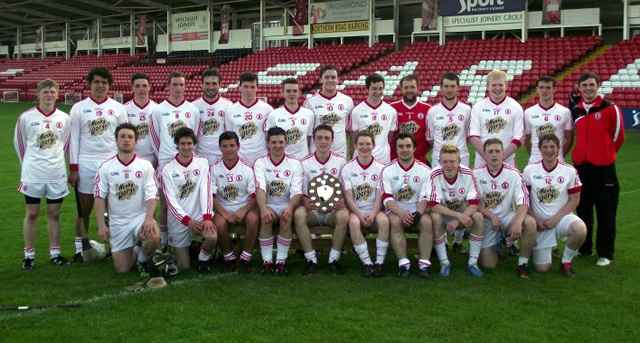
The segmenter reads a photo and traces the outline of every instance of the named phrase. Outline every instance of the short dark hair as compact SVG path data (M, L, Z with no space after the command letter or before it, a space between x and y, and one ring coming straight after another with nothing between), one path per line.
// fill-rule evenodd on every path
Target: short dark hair
M334 132L331 126L324 124L320 124L313 129L312 137L315 138L317 132L323 130L331 132L331 137L333 141L334 137Z
M357 144L358 140L362 137L366 137L370 138L374 146L375 146L375 138L373 134L370 131L366 130L359 130L356 134L354 141L354 144Z
M205 81L203 80L207 77L217 77L220 82L221 80L221 75L216 68L208 68L210 69L206 69L201 75L201 79L203 83Z
M281 87L284 91L284 86L287 84L294 84L299 85L299 83L297 79L295 78L285 78L281 83Z
M556 83L556 81L554 77L547 75L543 75L538 78L536 83L536 87L539 86L540 82L548 82L552 83L552 87L555 87Z
M593 72L588 71L580 75L579 79L578 80L578 85L583 82L590 78L594 78L597 84L599 85L600 83L600 79L598 75Z
M414 74L409 74L401 78L400 82L400 86L402 89L402 86L403 82L408 81L415 81L418 88L420 87L420 81L418 77Z
M115 137L117 140L119 132L123 129L128 129L133 131L135 136L136 142L138 139L138 135L139 135L136 127L134 124L127 122L126 122L117 126L115 132Z
M495 144L499 144L501 146L501 150L503 150L504 149L503 144L501 140L497 138L488 138L483 144L483 151L487 151L486 150L489 145Z
M91 84L95 76L99 76L107 80L109 85L112 85L113 79L112 75L108 69L104 67L93 67L89 72L87 77L87 81L90 85Z
M380 74L376 73L371 73L373 74L368 75L365 80L365 85L368 90L372 84L375 83L382 82L384 87L384 79Z
M257 85L258 83L258 77L256 73L250 72L245 72L241 74L239 78L239 85L242 85L242 83L247 82L251 82L255 81Z
M198 140L195 134L191 128L186 127L182 127L175 132L174 137L174 142L177 146L181 138L186 137L191 138L195 146L198 142Z
M335 70L338 75L340 71L339 71L338 67L332 64L329 64L322 66L319 72L319 76L322 77L322 76L326 71L331 70Z
M240 146L239 137L234 131L224 131L219 137L219 145L221 145L222 141L227 140L235 140L237 145Z
M558 137L555 134L551 133L547 133L545 134L544 134L539 137L538 148L541 149L544 142L553 141L559 149L560 145L560 141Z
M273 127L267 130L267 141L269 141L271 137L275 136L279 136L281 135L285 137L285 142L287 138L287 134L286 132L283 128L277 127Z
M397 143L398 141L403 139L410 138L412 142L414 148L418 147L417 146L417 141L415 137L411 134L404 132L402 133L400 133L395 137L394 142L394 146L397 150Z
M133 85L135 81L139 79L143 79L147 81L149 85L151 85L151 81L149 76L145 73L134 73L131 78L131 84Z
M454 81L457 83L455 84L459 86L459 77L456 73L452 72L448 71L450 72L446 72L441 76L440 81L440 86L442 86L445 79L447 80Z
M186 82L186 75L183 73L179 71L174 71L170 73L167 80L168 80L168 84L171 84L171 79L176 77L180 77L185 79Z

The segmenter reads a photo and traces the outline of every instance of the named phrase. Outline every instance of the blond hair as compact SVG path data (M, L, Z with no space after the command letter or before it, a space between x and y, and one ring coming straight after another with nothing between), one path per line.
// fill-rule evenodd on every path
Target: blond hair
M440 153L440 155L447 153L454 154L459 158L460 158L460 152L459 148L453 145L445 145L441 148Z
M504 71L497 69L493 69L487 76L486 82L487 86L488 86L491 81L496 79L500 79L504 80L505 84L507 83L507 75Z
M49 88L53 88L57 91L59 92L59 86L56 81L55 81L51 79L47 79L40 81L37 86L37 89L38 93L44 89Z

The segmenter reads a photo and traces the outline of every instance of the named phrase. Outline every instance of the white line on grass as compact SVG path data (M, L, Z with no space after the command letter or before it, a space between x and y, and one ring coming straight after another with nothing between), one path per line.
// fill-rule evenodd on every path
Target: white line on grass
M635 189L631 190L620 192L620 195L625 195L632 194L640 192L640 189Z

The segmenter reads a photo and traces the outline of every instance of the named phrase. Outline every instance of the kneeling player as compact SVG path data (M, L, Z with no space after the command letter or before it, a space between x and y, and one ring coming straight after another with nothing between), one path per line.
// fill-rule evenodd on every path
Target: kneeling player
M277 242L276 273L282 276L287 275L286 261L292 238L292 225L294 209L300 201L302 190L302 167L299 161L285 155L286 141L286 133L283 128L275 127L267 130L267 146L270 152L259 157L254 164L254 171L256 183L256 199L260 211L261 221L259 235L259 240L263 262L262 275L273 275L273 246L274 242L273 225L279 222L280 226Z
M483 147L487 164L476 167L473 171L477 184L481 200L479 210L484 215L484 236L480 258L481 265L485 268L496 268L498 260L496 245L501 243L503 235L513 241L520 239L520 247L517 272L521 278L528 278L529 274L528 263L536 236L536 227L534 218L527 214L529 202L529 195L519 171L515 168L503 162L503 156L502 142L496 138L490 138L484 142ZM517 211L513 212L513 204L517 205Z
M460 153L457 147L445 144L440 151L439 160L439 166L433 169L430 178L430 193L428 199L431 209L431 216L433 221L434 245L441 264L440 269L440 275L446 277L450 275L450 264L447 256L446 245L445 227L448 232L453 232L458 228L471 229L469 240L470 250L469 248L468 270L471 275L479 277L484 273L478 268L477 264L483 240L483 216L478 210L478 194L475 177L470 169L460 164Z
M399 268L398 277L403 278L408 278L410 274L410 262L407 256L405 230L418 231L419 267L419 274L422 279L431 279L431 263L429 259L431 254L433 235L431 218L426 213L428 205L426 201L419 201L427 190L427 186L431 169L425 164L416 160L414 156L417 144L415 137L408 133L400 133L393 139L398 158L383 168L381 173L382 179L382 188L381 188L383 203L387 210L390 224L390 237L392 247L398 259Z
M571 166L558 160L560 141L554 134L545 134L540 137L538 144L542 157L541 161L527 166L523 173L524 182L529 189L531 200L531 207L529 211L534 217L536 221L537 231L536 243L533 252L534 265L537 271L545 272L550 269L552 262L552 248L557 245L557 236L563 239L567 239L566 244L559 267L561 272L568 277L573 277L575 274L572 268L571 261L586 238L586 225L579 217L573 214L580 200L581 182L575 169Z
M219 146L223 157L211 165L211 173L213 200L213 204L215 211L214 222L218 235L218 243L222 251L225 263L224 267L225 271L231 272L236 270L236 257L231 249L231 243L228 232L229 225L245 224L244 248L240 257L240 273L249 273L253 247L258 235L259 217L255 197L255 180L254 173L248 162L238 156L240 144L238 135L234 132L228 131L222 133L219 138Z
M389 220L385 213L381 211L382 206L380 184L381 171L384 166L372 156L372 151L375 146L374 136L368 131L359 131L355 136L355 146L358 152L358 156L347 163L342 170L342 177L346 203L351 212L349 219L349 232L354 248L364 265L362 271L362 277L376 276L380 277L384 275L383 270L384 261L389 243ZM377 256L375 268L369 254L367 243L362 232L367 229L379 232L376 240Z
M153 218L158 197L158 191L154 168L150 162L133 154L138 136L135 125L129 123L125 123L118 126L115 131L116 141L118 151L117 155L107 160L100 166L95 179L94 196L94 205L96 213L105 213L105 202L108 202L109 228L106 225L104 216L96 216L98 223L100 237L105 241L109 240L114 266L119 273L125 273L129 271L137 259L138 269L142 277L148 276L149 272L146 262L159 245L159 229ZM141 251L134 249L134 242L137 238L142 241Z
M194 236L202 236L204 240L198 256L198 269L200 273L207 274L211 272L208 262L211 252L216 244L217 235L212 220L212 194L210 190L209 166L207 160L193 154L198 140L191 128L181 128L174 134L174 142L178 149L178 154L163 166L161 172L163 191L171 214L168 218L168 243L173 247L176 258L181 269L190 269L189 247Z

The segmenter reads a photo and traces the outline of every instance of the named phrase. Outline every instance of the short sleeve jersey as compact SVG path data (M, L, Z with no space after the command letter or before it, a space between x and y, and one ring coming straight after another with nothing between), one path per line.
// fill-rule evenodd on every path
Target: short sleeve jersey
M256 183L256 189L262 189L266 194L266 204L280 204L285 205L289 203L291 198L296 195L302 194L302 166L300 161L286 155L279 163L274 163L269 154L265 154L257 159L253 167Z
M429 176L432 170L425 164L416 160L406 169L402 166L398 160L394 160L382 169L382 187L381 187L383 203L387 205L389 201L395 201L398 206L405 211L412 213L416 211L418 203L424 195L429 182Z
M197 134L199 122L199 110L189 102L185 100L178 104L174 104L170 100L166 99L153 109L150 126L152 141L152 145L159 161L159 166L161 166L174 157L176 153L176 145L174 142L174 135L180 128L187 127L191 129Z
M582 185L576 170L571 166L559 160L553 169L547 170L542 161L526 166L523 172L523 178L526 186L529 188L531 209L536 218L540 220L546 220L553 216L568 202L570 194L580 192Z
M560 140L560 147L564 146L565 136L564 131L569 131L573 130L573 121L569 109L555 102L551 107L545 108L538 104L531 107L524 111L525 131L526 135L531 135L531 153L528 164L532 164L542 159L540 151L538 147L539 139L543 134L554 133ZM560 149L558 158L563 161L562 149Z
M364 213L370 213L373 209L376 199L376 191L381 188L381 172L384 165L372 157L369 165L362 165L356 157L345 164L341 172L344 191L352 191L354 201L357 207Z
M196 149L196 154L203 155L214 155L216 160L221 157L219 146L219 136L225 131L224 120L227 108L233 103L224 97L218 96L212 103L203 98L199 98L192 103L199 111L199 120L200 118L198 137L198 143Z
M430 191L428 197L430 206L433 207L439 204L444 206L451 210L458 212L462 212L469 205L478 205L479 201L475 177L470 169L464 166L459 166L455 180L448 180L445 176L441 166L438 166L432 170L430 178Z
M375 141L375 146L372 152L374 158L385 164L390 162L390 147L388 139L390 132L397 130L397 113L395 109L383 101L373 108L366 100L356 106L352 112L351 117L351 122L350 131L353 132L364 130L368 131L373 134ZM353 156L357 156L357 151L354 151Z
M269 114L265 127L265 131L273 127L280 127L286 131L287 144L285 153L297 159L301 159L309 154L308 137L312 137L315 120L313 112L307 108L300 107L295 111L290 111L286 106L282 106Z
M412 106L408 106L401 100L389 104L397 111L397 124L398 128L394 135L394 137L400 133L408 133L414 135L418 143L414 155L421 162L426 163L426 155L430 148L425 138L427 114L431 106L423 102L418 101ZM393 139L389 144L391 149L391 160L397 159L397 154L394 145Z
M441 148L445 145L452 145L457 147L460 151L460 157L464 158L469 156L467 144L467 140L471 110L470 106L461 102L457 102L452 108L448 108L445 104L441 102L431 108L428 113L427 120L426 137L427 141L433 141L432 161L438 161Z
M520 173L517 169L507 164L503 163L501 168L494 176L490 171L486 164L474 168L473 172L476 179L481 204L488 210L502 218L513 212L513 205L520 206L529 206L529 196L527 188L525 186Z
M332 145L331 150L343 156L347 156L346 130L349 126L350 115L354 107L352 98L340 92L331 97L327 97L321 94L321 92L318 92L304 102L304 107L312 111L315 116L315 126L322 124L331 126L334 132L334 141ZM311 152L315 151L315 147L312 141L311 146Z
M253 170L246 160L239 158L233 166L227 166L223 159L219 159L212 165L210 170L211 178L211 191L216 199L223 207L227 209L246 205L255 195L255 178Z
M206 220L211 220L212 216L212 198L211 185L208 161L204 158L194 156L188 163L184 164L176 157L168 162L162 167L161 174L162 189L166 199L168 212L184 225L187 225L191 218L197 221Z
M334 152L331 152L328 159L322 163L315 153L309 154L301 160L303 171L303 185L302 187L304 195L308 195L308 185L311 180L312 179L324 173L341 179L341 171L346 162L344 157Z
M273 109L270 105L259 99L252 104L248 106L239 101L228 107L225 117L225 129L229 131L235 131L238 135L240 139L240 146L239 155L252 165L257 158L267 152L265 129L265 123L269 114Z
M151 117L153 110L157 105L154 101L149 99L146 104L138 105L133 98L124 105L128 115L129 122L136 126L138 137L135 149L135 153L140 156L148 157L154 155L154 151L152 146L151 139L149 134Z

